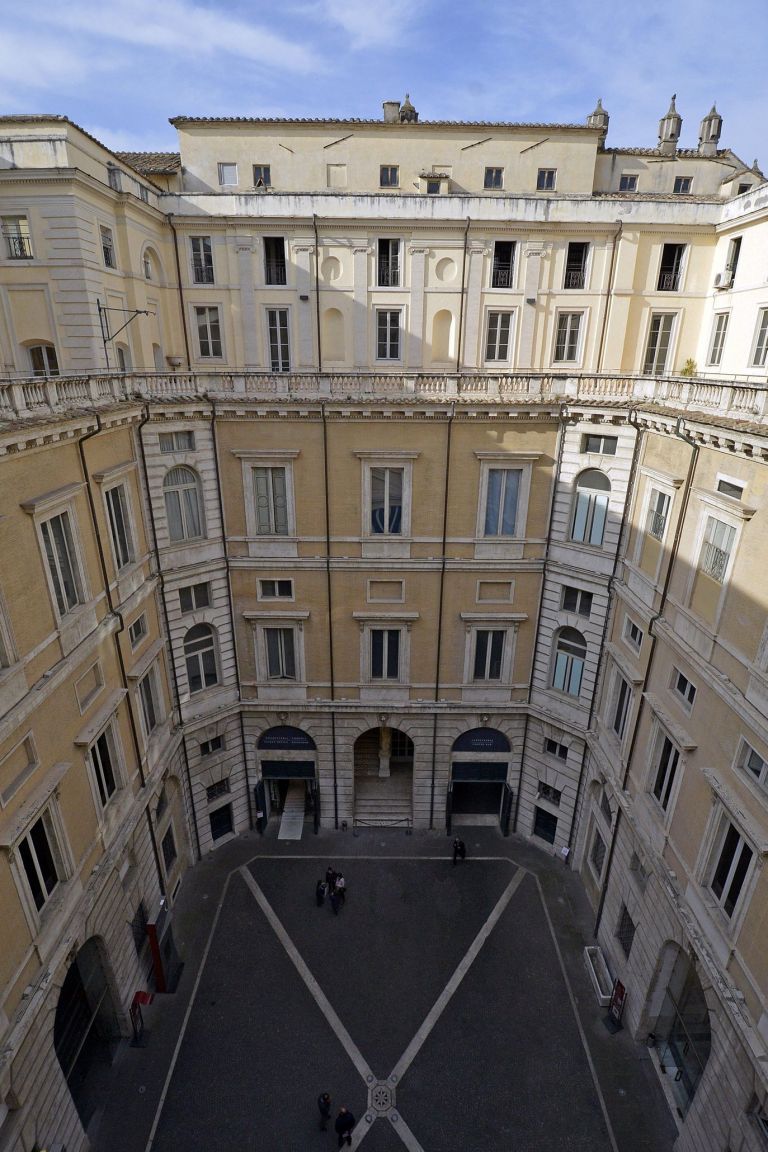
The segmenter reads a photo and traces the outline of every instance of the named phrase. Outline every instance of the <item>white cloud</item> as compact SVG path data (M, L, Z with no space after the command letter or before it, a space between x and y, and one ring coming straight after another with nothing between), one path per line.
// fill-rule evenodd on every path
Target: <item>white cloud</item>
M385 3L376 4L370 0L320 0L311 10L316 18L324 19L341 27L349 37L351 47L355 50L395 45L405 41L409 28L422 13L427 0L389 0Z

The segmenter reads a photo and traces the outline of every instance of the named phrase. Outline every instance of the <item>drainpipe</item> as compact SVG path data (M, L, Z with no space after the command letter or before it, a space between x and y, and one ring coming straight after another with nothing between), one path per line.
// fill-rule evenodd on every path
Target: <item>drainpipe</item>
M242 706L243 700L241 687L239 654L233 604L234 604L231 581L231 573L224 505L222 493L217 430L217 411L214 398L207 392L206 397L211 407L211 428L214 451L215 478L222 534L222 540L227 578L228 598L228 608L233 641L239 709L238 710L245 777L245 784L248 804L249 828L253 830L253 815L250 790L249 786L244 723Z
M611 305L614 281L615 265L616 254L623 230L623 220L617 220L617 232L614 234L609 271L608 283L602 320L597 359L597 373L601 372L603 363L605 341L607 333L607 328Z
M622 552L622 543L627 526L637 472L641 442L641 428L637 421L636 410L632 409L628 416L628 422L635 430L635 438L627 488L612 569L607 588L608 598L601 634L598 661L587 723L587 732L591 729L598 698L605 652L605 644L612 612L616 574ZM588 746L585 740L583 748L568 842L568 849L572 847L588 753ZM620 809L618 810L614 833L619 829ZM612 849L615 838L611 845Z
M181 743L186 778L192 812L198 860L202 859L198 825L191 778L191 774L182 717L178 681L172 647L165 592L165 580L160 558L155 518L147 472L146 456L142 433L144 427L150 418L148 405L144 404L142 419L137 427L137 431L147 502L154 553L156 560L158 577L160 584L160 602L167 641L174 706L178 714L178 726L181 733Z
M167 218L173 237L175 260L177 275L178 293L187 366L187 371L191 369L190 341L189 337L182 277L179 252L178 235L173 220L173 213L168 213Z
M321 412L323 432L323 456L325 515L325 542L327 609L328 615L328 643L331 703L335 702L335 672L332 609L331 548L330 519L328 450L326 407L321 403ZM331 707L331 739L333 774L334 822L334 828L338 831L339 824L338 801L338 775L335 707Z
M564 449L565 429L569 418L567 405L561 403L558 415L559 422L556 461L551 494L539 597L528 690L527 695L527 705L524 722L523 741L520 760L520 774L515 802L515 809L513 819L513 833L517 831L517 825L527 743L535 664L539 641L541 612L553 526L553 515Z
M622 791L626 791L637 742L641 718L645 702L645 695L656 650L657 637L654 631L654 625L663 615L689 503L693 480L700 450L694 439L684 431L685 423L682 417L677 418L674 434L690 446L692 450L683 491L683 496L667 567L658 610L650 620L648 632L651 640L651 647L640 690L638 708L627 754L626 765L622 780ZM602 887L593 933L597 937L605 902L617 837L621 809L619 808L608 855L605 878Z
M84 443L101 432L102 425L99 413L95 413L97 428L78 439L78 449L82 474L84 479L92 527L96 542L103 587L107 602L109 614L117 618L119 625L114 634L115 648L122 686L127 693L127 709L133 749L142 789L147 785L143 769L141 751L133 709L132 697L129 691L125 665L119 638L125 629L124 619L121 612L115 608L110 587L105 557L97 520L91 484L91 479L85 456ZM144 810L146 818L159 886L162 895L167 897L165 882L160 864L159 852L148 806Z
M464 305L466 290L466 269L468 242L468 235L471 221L469 216L467 216L464 234L460 301L460 310L457 341L456 374L459 375L461 370L461 364L463 328Z
M313 212L313 226L315 242L315 302L318 358L318 373L322 373L323 369L322 362L321 328L320 321L319 277L319 243L317 223L317 216Z
M434 826L434 813L436 766L436 745L438 718L437 705L439 701L442 629L446 564L447 521L448 509L452 427L455 414L455 404L452 404L448 416L445 455L444 478L444 493L442 527L441 558L439 589L434 701L431 766L430 812L429 827L431 831Z

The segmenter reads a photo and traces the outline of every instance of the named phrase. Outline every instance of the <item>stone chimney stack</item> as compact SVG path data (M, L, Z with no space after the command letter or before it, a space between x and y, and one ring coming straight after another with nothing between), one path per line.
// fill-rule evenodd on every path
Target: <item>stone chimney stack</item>
M675 104L676 94L673 94L668 112L659 122L659 150L666 155L676 155L682 124L682 118L677 112Z
M702 156L716 156L718 144L722 129L722 118L717 112L715 105L713 104L711 112L701 120L700 128L698 150Z
M385 123L395 123L399 122L400 114L400 100L388 100L383 102L383 118Z

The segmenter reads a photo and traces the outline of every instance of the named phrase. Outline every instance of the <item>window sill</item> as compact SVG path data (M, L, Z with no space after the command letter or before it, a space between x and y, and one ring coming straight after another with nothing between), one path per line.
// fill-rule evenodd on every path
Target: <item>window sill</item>
M523 540L518 537L511 537L507 538L490 538L476 539L474 546L474 559L479 560L486 559L517 560L523 559L525 545Z
M363 559L374 558L409 559L411 552L411 539L402 537L383 536L365 537L362 541L361 550Z

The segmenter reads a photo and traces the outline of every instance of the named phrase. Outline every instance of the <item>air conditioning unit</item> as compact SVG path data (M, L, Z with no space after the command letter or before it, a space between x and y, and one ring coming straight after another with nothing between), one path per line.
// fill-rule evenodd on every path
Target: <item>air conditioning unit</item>
M727 269L716 275L714 281L714 287L717 288L724 289L730 287L733 279L733 273L731 269Z

